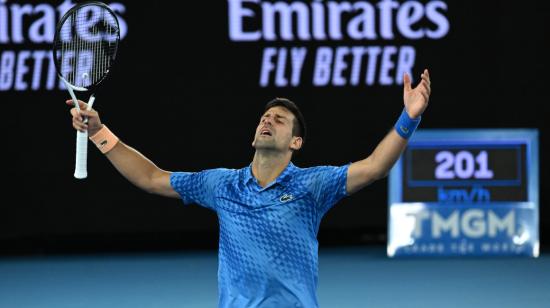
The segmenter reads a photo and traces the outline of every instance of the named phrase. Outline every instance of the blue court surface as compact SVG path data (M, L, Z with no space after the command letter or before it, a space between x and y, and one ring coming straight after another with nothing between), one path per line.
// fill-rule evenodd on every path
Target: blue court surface
M421 307L425 308L436 307L550 307L550 257L543 253L538 259L515 258L422 258L390 259L385 256L385 248L380 246L341 248L321 248L319 263L319 300L321 307ZM128 253L81 255L46 255L0 258L0 307L74 308L81 307L217 307L217 258L216 251L179 251L172 252Z

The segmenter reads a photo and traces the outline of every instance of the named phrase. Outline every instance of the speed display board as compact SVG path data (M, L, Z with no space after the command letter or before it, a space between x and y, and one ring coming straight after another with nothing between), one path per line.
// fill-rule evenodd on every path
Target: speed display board
M388 256L408 255L511 255L522 255L537 256L539 248L538 237L538 132L534 130L426 130L415 133L406 150L390 174L389 223Z

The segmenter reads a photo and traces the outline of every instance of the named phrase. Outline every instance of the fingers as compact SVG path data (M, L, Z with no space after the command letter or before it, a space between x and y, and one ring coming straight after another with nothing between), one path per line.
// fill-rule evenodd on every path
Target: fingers
M420 93L423 97L426 103L428 103L429 99L429 94L425 91L420 91Z
M428 69L425 69L423 73L423 74L427 76L429 80L429 73Z
M72 108L70 111L71 115L74 117L78 116L80 115L78 110L76 108Z
M431 85L431 82L428 71L426 70L424 70L424 71L421 75L422 80L427 82L428 85Z
M84 117L93 118L97 118L98 116L98 115L97 111L93 110L94 109L90 110L81 109L80 111L75 108L71 108L70 112L73 118L76 117L80 117L80 118Z
M423 73L421 75L422 81L425 81L427 84L429 88L431 86L431 82L428 70L426 68Z
M404 90L406 91L410 91L411 89L411 81L410 76L406 73L404 73L403 80L404 86Z
M415 90L416 90L422 95L425 100L426 104L428 102L431 91L429 85L424 81L422 81L417 87Z
M88 129L88 125L87 122L88 122L92 119L98 119L99 117L97 111L93 110L89 110L81 109L79 112L76 108L72 108L70 114L71 112L72 118L72 123L74 128L82 132L86 131Z
M428 96L431 95L431 81L429 75L429 73L427 69L425 69L423 73L421 75L421 82L418 87L424 91L425 91Z
M71 110L72 118L72 123L74 128L82 132L86 131L88 127L87 128L87 124L84 122L84 118L82 114L81 113L85 110L81 110L81 112L80 114L76 108L72 108Z
M429 96L431 93L431 88L429 84L425 81L423 80L418 86L418 87L422 92L426 92Z
M97 112L93 109L89 110L87 110L88 104L80 100L78 100L80 110L76 109L78 108L71 108L70 112L74 119L74 117L98 117L98 116ZM68 99L70 100L66 100L66 104L74 107L74 103L72 99Z
M73 116L72 121L73 127L78 130L82 132L83 132L87 131L88 127L88 125L82 121L82 118L74 117Z
M93 110L89 110L81 109L79 113L82 117L83 116L90 118L98 117L98 115L97 111Z
M84 102L80 100L78 100L79 106L81 110L86 110L88 105ZM66 105L67 104L71 106L74 106L74 103L72 99L70 99L66 101Z

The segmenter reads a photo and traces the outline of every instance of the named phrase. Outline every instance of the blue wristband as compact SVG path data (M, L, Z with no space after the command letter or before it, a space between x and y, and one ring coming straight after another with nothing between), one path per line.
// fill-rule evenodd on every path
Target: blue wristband
M405 108L404 110L403 108L403 112L394 126L398 134L405 139L409 139L412 135L420 123L421 119L421 116L415 119L411 119L407 113Z

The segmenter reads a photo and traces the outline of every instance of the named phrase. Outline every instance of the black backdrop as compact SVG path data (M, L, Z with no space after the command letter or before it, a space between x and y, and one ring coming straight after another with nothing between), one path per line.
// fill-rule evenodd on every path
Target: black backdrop
M543 1L470 1L446 1L447 10L440 10L449 22L449 31L444 37L433 40L425 38L413 40L398 35L392 40L353 40L236 42L230 40L228 32L228 2L118 1L126 8L122 15L128 26L128 33L121 43L115 68L97 95L96 106L104 122L125 142L134 147L165 170L194 171L217 167L240 168L250 163L253 153L251 145L254 130L264 104L275 96L288 97L299 104L307 120L309 136L304 148L294 159L295 164L305 167L321 164L339 165L366 157L394 123L402 109L402 88L401 84L314 87L310 82L315 50L320 46L414 46L416 53L412 74L417 80L423 68L430 68L433 93L421 128L536 128L540 129L541 225L543 242L550 222L546 205L550 176L544 153L549 152L547 95L549 63L545 46L548 40L550 13ZM69 94L62 90L1 91L4 177L0 210L0 238L4 250L36 249L47 250L57 247L103 248L110 247L183 247L190 245L215 247L217 225L215 213L197 206L183 207L179 200L162 198L140 191L125 180L91 144L89 159L89 178L83 182L73 179L75 135L65 101ZM321 226L320 243L344 243L384 239L387 222L387 180L382 180L341 202L327 214ZM264 47L307 47L308 53L300 86L258 85ZM26 42L20 44L12 41L0 44L1 50L48 49L49 43ZM26 27L36 18L28 17L23 21ZM62 1L46 2L57 7ZM8 0L4 7L15 5Z

